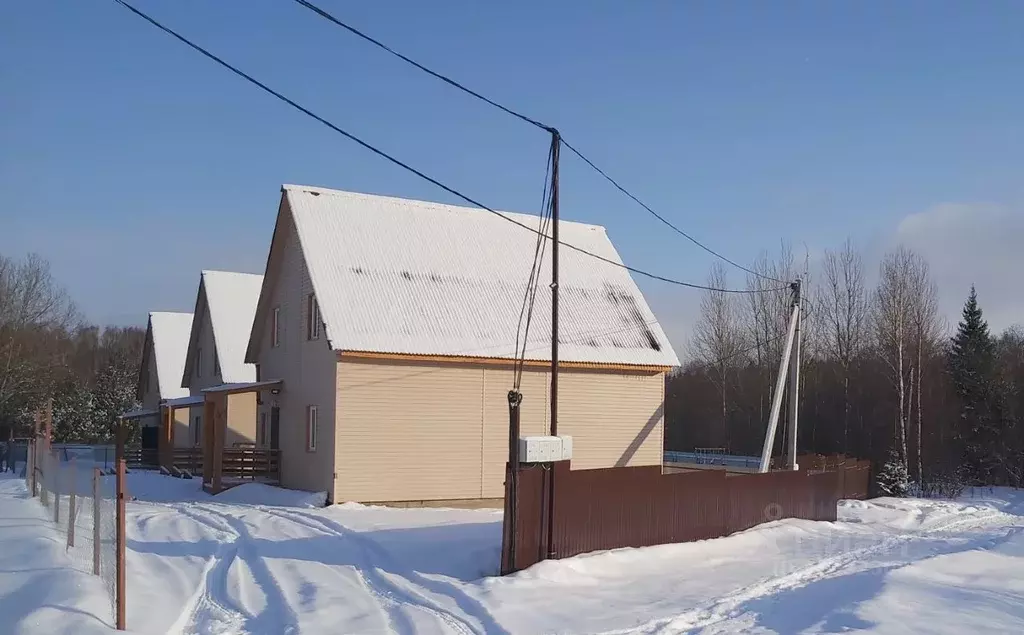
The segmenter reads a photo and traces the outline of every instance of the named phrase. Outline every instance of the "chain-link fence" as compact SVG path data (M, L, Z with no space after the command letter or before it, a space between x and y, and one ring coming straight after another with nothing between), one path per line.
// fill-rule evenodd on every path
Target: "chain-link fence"
M118 616L118 581L119 568L124 566L123 558L119 558L118 537L117 492L119 479L114 470L106 470L90 457L71 456L38 442L30 445L28 456L28 468L25 473L29 488L47 510L66 544L67 552L75 567L101 577L107 589L113 615Z

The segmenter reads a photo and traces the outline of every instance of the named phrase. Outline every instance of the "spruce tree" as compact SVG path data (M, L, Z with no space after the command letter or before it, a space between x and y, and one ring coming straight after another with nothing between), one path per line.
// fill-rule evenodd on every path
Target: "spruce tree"
M990 334L988 325L978 304L976 291L972 284L970 295L965 305L956 335L952 339L949 362L950 370L960 404L960 417L958 437L962 445L964 467L969 478L982 483L992 482L992 461L999 439L999 423L993 415L993 392L995 343Z

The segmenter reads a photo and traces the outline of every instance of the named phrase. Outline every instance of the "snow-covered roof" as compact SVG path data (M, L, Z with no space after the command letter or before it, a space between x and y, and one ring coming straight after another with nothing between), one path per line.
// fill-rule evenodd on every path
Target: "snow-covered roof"
M180 407L198 405L204 403L205 397L201 394L197 395L189 395L173 399L169 399L164 402L164 405L175 408Z
M426 355L514 358L517 325L536 244L536 234L486 211L443 204L285 184L283 195L291 212L332 349ZM560 360L568 362L676 366L680 363L665 334L627 270L564 247L560 253ZM542 268L542 284L537 293L527 348L527 359L550 360L550 292L546 283L550 270L550 244ZM603 227L566 221L560 223L560 240L618 263L622 263ZM531 228L539 227L538 216L501 213Z
M193 318L193 314L176 312L150 312L149 317L149 328L152 339L154 359L148 360L148 363L155 363L159 395L161 399L170 399L189 395L189 390L180 386L188 348ZM148 372L144 367L142 372Z
M244 358L258 302L263 279L262 275L234 272L203 270L199 294L197 300L197 315L199 315L201 300L204 296L210 319L220 369L221 380L226 383L255 381L256 373L254 364L245 363ZM194 326L189 342L189 360L198 344L198 333L202 323L200 317ZM181 374L183 385L188 383L189 362Z

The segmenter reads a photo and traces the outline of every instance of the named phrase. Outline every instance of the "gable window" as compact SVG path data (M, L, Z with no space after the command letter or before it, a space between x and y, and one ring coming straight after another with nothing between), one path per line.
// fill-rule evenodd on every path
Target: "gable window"
M215 349L213 358L214 360L214 369L213 371L215 375L221 375L221 370L219 362L219 357L217 352Z
M272 322L271 345L273 347L278 347L280 344L280 307L274 307L272 314Z
M309 405L307 408L307 452L316 452L318 430L318 410L316 405Z
M194 417L193 432L193 444L197 446L201 445L202 440L201 431L202 417L198 415Z
M195 377L202 377L202 360L203 362L202 347L197 348L196 354L195 369Z
M307 298L307 340L314 340L319 339L320 329L320 313L318 303L314 294L310 293Z

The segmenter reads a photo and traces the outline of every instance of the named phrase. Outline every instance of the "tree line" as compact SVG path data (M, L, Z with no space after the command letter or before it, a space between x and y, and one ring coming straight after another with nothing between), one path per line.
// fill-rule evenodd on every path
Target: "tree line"
M804 280L798 443L800 453L844 454L873 460L883 490L903 493L912 481L920 490L941 489L952 482L1021 485L1024 475L1024 330L1014 326L997 335L990 333L975 289L965 290L965 304L959 324L951 330L938 312L937 289L926 260L902 245L884 256L878 266L877 283L869 286L867 266L854 244L849 240L839 248L827 251L815 280L799 268L792 251L784 246L776 257L760 256L745 281L749 295L705 291L689 347L690 361L668 378L666 394L666 446L670 449L719 448L733 454L760 455L791 309L792 293L771 280ZM723 265L712 267L707 286L726 289L728 281ZM782 455L786 430L780 424L773 455Z
M112 425L118 415L137 406L136 387L146 330L136 327L99 327L85 321L67 291L53 278L48 261L36 255L16 259L0 254L0 440L31 435L34 411L52 399L54 442L106 443L112 441Z

